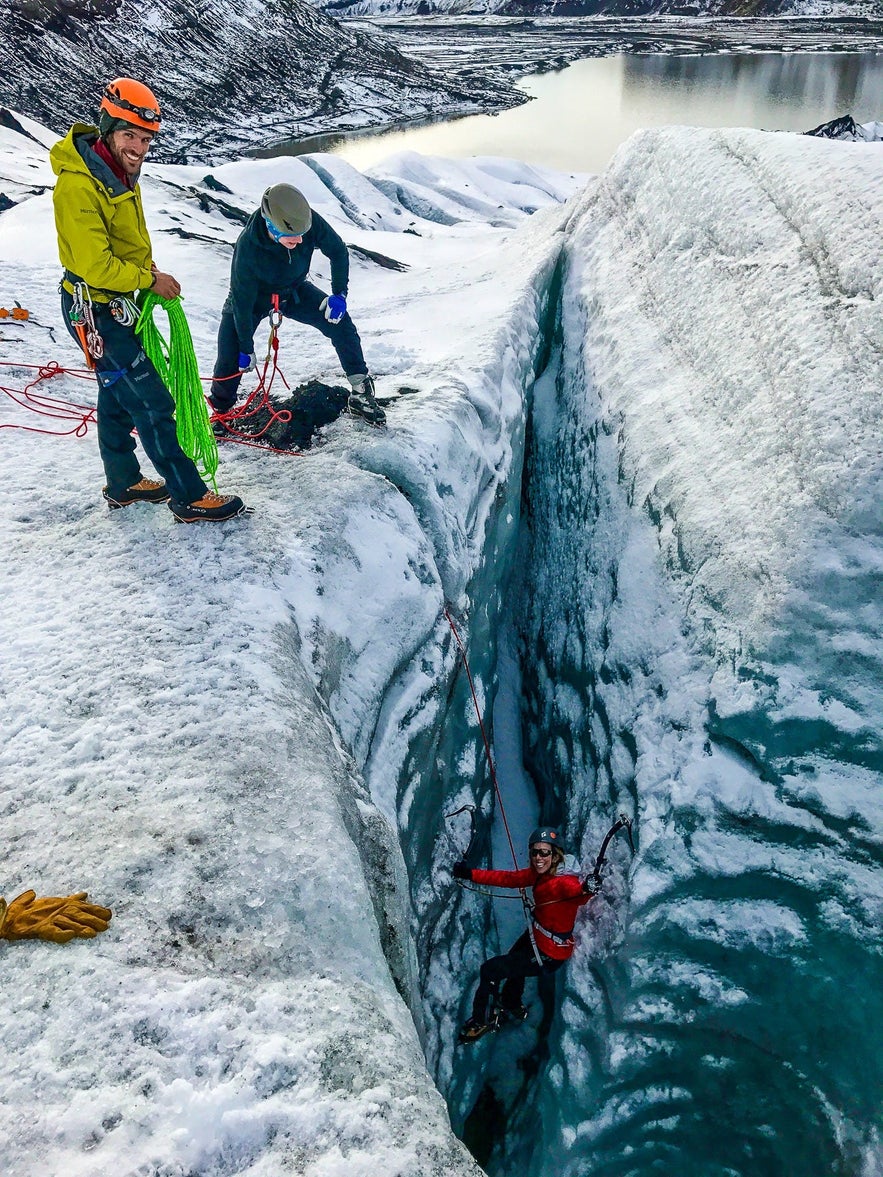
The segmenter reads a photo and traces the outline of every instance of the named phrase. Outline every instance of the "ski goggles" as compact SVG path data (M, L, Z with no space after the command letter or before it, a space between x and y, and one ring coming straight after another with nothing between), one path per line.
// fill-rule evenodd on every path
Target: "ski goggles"
M298 234L285 230L281 230L274 225L266 216L263 217L269 233L275 242L279 243L284 239L293 239L302 240L302 234Z
M147 122L154 123L159 127L161 120L161 114L158 110L147 107L137 106L107 89L104 96L111 104L136 114Z

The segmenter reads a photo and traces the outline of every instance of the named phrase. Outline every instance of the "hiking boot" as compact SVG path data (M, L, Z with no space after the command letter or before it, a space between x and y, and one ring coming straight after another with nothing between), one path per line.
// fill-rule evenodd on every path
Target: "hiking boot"
M494 1031L497 1027L494 1021L486 1023L481 1022L474 1018L470 1018L462 1027L460 1031L458 1040L460 1044L471 1044L488 1033Z
M520 1003L517 1007L503 1007L500 1011L501 1015L507 1020L517 1022L522 1022L527 1019L529 1012L527 1007Z
M103 496L107 502L110 510L118 510L135 502L142 501L154 503L163 503L171 498L164 482L146 478L142 478L139 482L119 493L112 493L107 486L102 489Z
M359 416L371 424L379 427L386 425L386 416L385 412L375 399L375 388L372 376L366 376L362 378L350 377L353 389L349 396L347 407L349 412L354 415Z
M243 513L246 509L242 500L237 496L228 495L224 496L208 490L203 497L187 506L172 500L168 504L177 522L190 523L204 520L209 521L222 521L233 518Z

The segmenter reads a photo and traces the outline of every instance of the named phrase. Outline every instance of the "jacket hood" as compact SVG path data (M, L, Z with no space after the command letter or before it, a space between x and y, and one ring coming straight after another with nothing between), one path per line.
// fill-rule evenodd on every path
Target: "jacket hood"
M274 241L269 234L261 211L259 208L250 215L244 231L248 236L250 242L256 247L277 259L281 256L280 251L289 254L294 251L289 251Z
M67 135L52 146L49 155L51 165L56 177L65 171L78 173L89 176L105 187L114 198L132 191L116 177L108 165L91 148L98 138L98 128L84 123L75 123ZM138 177L134 177L133 184L137 183Z

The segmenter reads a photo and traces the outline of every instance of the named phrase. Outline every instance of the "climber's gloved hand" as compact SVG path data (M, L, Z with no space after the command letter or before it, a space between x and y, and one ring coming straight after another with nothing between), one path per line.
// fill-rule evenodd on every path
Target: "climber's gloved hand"
M321 301L319 309L324 311L325 319L333 324L339 323L345 314L347 307L345 296L341 295L332 294Z
M472 869L462 860L455 863L452 868L452 874L455 879L464 880L471 880L472 876Z
M74 938L92 938L106 929L113 914L110 909L86 902L88 893L82 892L62 897L37 898L34 890L28 890L7 904L0 899L0 938L9 940L40 939L64 944Z
M240 352L238 358L238 365L241 373L246 373L255 369L256 365L256 358L255 354L244 353Z
M590 896L595 896L601 892L601 882L593 876L589 876L582 883L582 892Z

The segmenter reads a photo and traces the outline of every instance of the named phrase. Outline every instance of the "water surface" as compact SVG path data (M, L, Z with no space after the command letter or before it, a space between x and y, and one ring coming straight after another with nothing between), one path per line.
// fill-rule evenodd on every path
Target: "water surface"
M883 119L883 52L873 51L857 53L808 53L630 54L580 60L561 71L525 78L518 86L534 100L508 111L368 135L319 137L281 149L282 154L321 150L334 152L362 170L395 152L406 150L450 157L500 155L567 171L596 172L604 169L618 146L638 128L663 125L744 126L774 130L804 131L847 113L860 122Z

